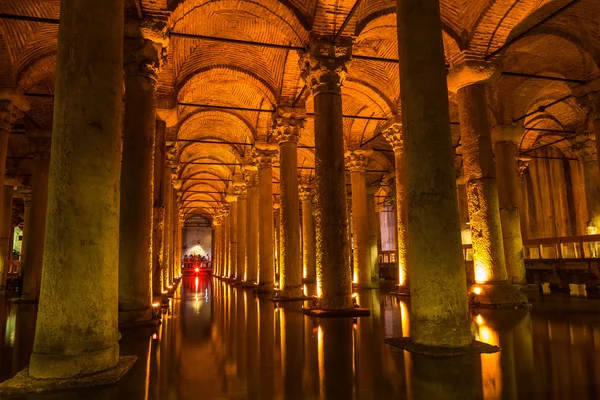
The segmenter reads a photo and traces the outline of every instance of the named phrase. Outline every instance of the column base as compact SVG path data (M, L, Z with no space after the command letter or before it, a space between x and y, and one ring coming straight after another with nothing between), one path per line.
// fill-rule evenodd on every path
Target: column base
M119 358L118 363L115 368L93 374L73 378L61 379L35 379L29 375L29 367L27 367L12 378L0 384L0 395L21 395L80 388L99 386L107 386L116 384L132 366L138 357L134 356L123 356Z
M23 297L11 299L10 302L16 304L38 304L39 302L39 298L27 297L23 296Z
M363 290L376 289L378 288L372 285L374 284L370 283L353 283L353 289L358 290Z
M469 294L470 303L472 307L497 308L513 308L526 307L529 303L527 297L516 287L504 281L502 282L498 282L482 284L476 283L470 287Z
M303 279L303 283L307 284L311 284L316 283L316 278L308 277Z
M119 326L127 324L132 324L143 323L152 320L152 307L142 309L138 310L119 310L118 320Z
M255 288L253 292L256 293L274 293L275 291L275 289L273 283L261 284L259 283Z
M309 316L319 318L344 318L367 317L371 315L370 310L365 308L356 307L349 309L335 309L331 310L316 308L312 308L304 309L303 313Z
M119 344L116 343L110 347L95 351L81 353L72 355L68 354L46 354L32 353L30 360L29 373L36 377L32 379L68 379L99 373L113 369L118 362L119 358Z
M256 283L248 282L244 282L242 286L243 289L253 289L257 287L257 285Z
M397 296L401 296L406 297L410 296L410 287L406 285L396 285L396 289L392 294L396 295Z
M474 340L470 345L463 347L455 348L427 346L415 343L414 343L410 337L400 337L396 338L390 338L384 339L384 343L397 348L408 351L408 352L433 358L449 358L475 354L494 353L500 351L500 348L489 344Z

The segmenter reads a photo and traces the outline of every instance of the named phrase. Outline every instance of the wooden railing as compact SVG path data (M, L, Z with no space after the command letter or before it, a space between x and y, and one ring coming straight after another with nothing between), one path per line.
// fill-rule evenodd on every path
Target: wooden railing
M213 261L211 260L209 261L194 261L182 262L182 266L187 269L198 268L211 268L212 266Z
M17 276L19 275L20 267L20 260L9 260L8 276L9 275L13 275Z

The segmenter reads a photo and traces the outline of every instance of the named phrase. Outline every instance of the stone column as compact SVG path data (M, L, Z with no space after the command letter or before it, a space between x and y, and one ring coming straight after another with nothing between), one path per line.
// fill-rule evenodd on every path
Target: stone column
M125 41L124 71L125 75L125 106L123 136L120 203L119 264L119 322L130 323L150 320L152 316L152 287L152 244L153 222L153 191L156 119L156 84L164 46L143 36L139 29L128 26L128 37Z
M369 261L370 256L369 245L369 228L367 204L366 175L366 170L368 162L369 152L362 150L357 150L346 153L346 162L351 174L351 185L352 195L351 199L352 211L353 255L353 268L354 274L353 279L354 287L364 289L372 288L370 264Z
M317 290L322 310L349 309L353 308L352 297L352 276L349 264L348 222L346 204L346 189L341 87L346 75L351 56L351 39L344 37L334 46L328 38L315 39L300 60L302 76L313 95L314 101L315 153L316 167L315 171L316 185L316 227L319 237L317 244Z
M588 119L592 125L595 133L596 153L600 155L600 77L583 85L577 85L572 88L572 93L579 105L586 111ZM595 225L596 228L600 229L600 225ZM598 167L600 168L600 163L598 163Z
M237 250L236 255L237 259L236 264L236 282L244 282L245 280L246 265L247 235L246 227L247 223L247 188L244 181L234 182L234 187L237 198Z
M300 186L299 194L302 207L302 221L303 267L303 273L304 281L308 283L312 283L316 282L316 248L315 225L313 211L313 187L308 183L304 182Z
M229 270L228 279L237 279L237 264L238 238L237 240L238 232L238 203L236 194L232 193L228 194L226 199L230 203L229 226Z
M275 150L271 148L265 143L257 143L254 150L254 156L258 171L258 181L259 195L258 199L259 227L259 254L258 277L258 291L271 292L274 290L274 242L273 205L272 164L273 157L277 154Z
M119 358L118 305L119 181L122 120L122 85L124 4L122 0L110 0L99 2L63 0L61 4L61 22L59 26L53 126L43 273L34 345L28 374L35 379L72 378L114 368ZM93 79L88 75L93 64Z
M582 165L584 178L585 192L588 214L588 220L586 223L588 233L600 232L600 170L598 167L598 160L595 146L592 145L592 140L585 141L587 142L578 143L574 146L577 153L578 158Z
M165 207L165 198L163 186L165 181L164 177L166 165L166 122L157 119L156 123L154 145L153 193L153 209L152 213L153 221L152 244L152 291L154 302L158 301L162 294L163 284L163 277L162 270L165 258L164 251L164 229Z
M369 265L368 268L371 272L371 282L374 288L379 287L379 283L378 244L379 214L376 211L376 200L375 195L378 190L378 188L374 186L367 186L367 206L368 232L368 254L369 252L368 261Z
M297 159L297 147L299 138L304 128L305 118L298 110L279 108L273 116L274 124L274 135L277 139L279 144L280 164L280 181L281 195L280 199L281 213L281 257L279 276L279 287L281 291L280 297L294 298L302 296L302 272L300 246L300 219Z
M471 236L473 249L474 272L476 285L471 288L480 303L489 305L513 307L527 304L527 299L520 291L508 284L500 215L498 194L491 136L487 115L488 111L486 93L484 84L493 79L496 71L492 65L472 59L470 53L462 53L462 58L450 72L448 78L448 84L451 91L457 93L457 98L461 135L461 145L463 157L463 167L466 184Z
M467 294L465 269L462 254L454 166L454 156L452 147L439 0L427 0L416 2L405 0L398 0L397 4L399 60L401 83L401 98L405 155L405 191L407 219L407 262L410 266L411 318L411 338L414 343L427 346L460 347L469 345L472 341Z
M393 117L383 129L384 136L393 148L395 160L395 187L396 191L395 196L397 229L396 230L397 245L398 283L397 294L410 295L409 276L409 270L407 262L407 219L404 169L404 152L402 124L398 117Z
M221 278L226 279L229 277L229 243L230 221L229 215L230 209L230 204L226 202L223 202L221 210L221 214L223 219L222 226L221 238L222 248L222 261L221 259L222 269Z
M31 232L34 224L31 218L31 203L32 191L30 186L20 186L18 192L24 203L23 224L23 238L21 246L20 269L20 273L25 282L25 276L31 272L26 269L27 262L28 236L28 232ZM27 297L24 293L23 298Z
M521 202L521 198L518 165L518 144L524 133L524 128L520 126L502 125L493 128L491 133L494 144L496 172L498 179L498 187L500 214L507 273L509 283L520 285L526 284L526 278L519 206Z
M223 227L223 217L220 211L213 221L213 225L215 229L214 238L215 239L213 255L213 266L214 264L213 275L216 277L221 277L223 274L223 267L222 263L223 257L222 233Z
M259 190L257 182L257 177L256 166L248 164L244 166L246 175L245 174L248 195L247 206L247 238L246 265L245 280L248 287L253 287L257 284L258 278L259 248L259 207L258 203L259 199Z
M46 215L48 199L48 179L50 158L50 138L45 138L37 137L31 138L34 158L33 163L31 206L29 215L27 247L28 254L24 263L20 263L23 269L23 298L38 298L41 285L43 258L45 235Z
M2 201L2 207L0 211L0 215L2 219L0 222L0 272L2 273L0 276L1 280L0 291L4 291L6 287L7 277L12 251L10 244L13 233L12 226L12 208L13 198L16 187L21 183L22 179L14 176L5 176Z
M273 240L274 246L277 256L275 267L275 273L278 277L280 273L281 257L281 211L279 202L274 199L273 206L274 231ZM278 278L275 285L279 287L279 281Z

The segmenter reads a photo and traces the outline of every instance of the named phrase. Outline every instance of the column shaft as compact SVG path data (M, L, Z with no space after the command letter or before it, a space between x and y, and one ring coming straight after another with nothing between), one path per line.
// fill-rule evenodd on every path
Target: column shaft
M247 235L247 194L238 195L237 206L237 253L236 276L237 281L246 281L246 265Z
M376 211L375 191L372 187L367 190L367 205L368 231L368 261L369 265L368 268L371 272L371 282L374 287L379 287L379 275L378 252L378 228L379 226L378 221L379 215Z
M474 84L459 89L457 95L461 133L461 143L463 151L463 167L466 180L470 227L472 240L476 282L480 283L498 281L506 281L507 277L499 209L498 190L496 180L492 144L487 115L487 101L485 95L485 87L480 84Z
M280 287L283 296L290 297L297 297L302 295L302 279L303 277L300 256L300 219L297 162L297 142L293 141L282 141L280 144L280 173L281 178L280 182L281 194L280 202L281 208L281 237Z
M236 279L240 279L237 274L238 270L237 268L238 258L237 254L238 250L238 208L238 204L237 200L230 203L230 229L229 240L230 244L229 261L230 271L229 278Z
M164 262L164 250L163 252L164 241L165 198L163 186L165 181L164 177L166 160L166 125L164 121L157 120L156 123L154 166L153 189L153 207L152 262L152 291L154 299L158 299L161 295L163 284L163 278L162 269Z
M258 207L259 195L259 190L255 181L252 181L248 189L247 212L247 243L246 280L249 284L253 284L257 283L258 277L258 273L259 251L258 247L259 235L259 211Z
M259 229L259 290L267 292L273 291L274 287L274 244L273 203L272 166L270 160L267 162L258 162L258 177L259 195L258 204L260 220Z
M495 156L498 181L499 204L507 274L509 282L515 284L526 284L526 276L521 229L520 213L519 209L520 199L520 189L517 160L518 144L512 141L499 141L495 143Z
M369 227L367 207L366 178L366 174L364 170L352 170L351 175L352 201L352 218L354 265L354 277L353 281L356 288L372 288L370 264L369 261L370 256L369 245Z
M307 195L302 201L302 227L303 241L302 239L303 247L303 266L304 272L303 274L306 282L312 283L316 281L316 248L315 225L313 212L312 195Z
M439 0L427 0L416 2L408 0L398 0L397 5L399 57L405 152L405 180L408 242L407 259L411 276L411 336L414 343L431 346L460 347L472 343L467 297L466 278L461 247L453 153L451 136Z
M2 208L0 212L1 219L0 224L0 270L2 273L0 276L1 280L0 291L2 291L6 288L7 278L9 267L10 255L12 251L10 247L10 239L12 234L11 230L12 224L12 206L14 191L14 186L5 184L3 187Z
M163 177L164 179L163 185L164 197L164 208L163 253L162 277L163 285L163 291L168 290L169 280L169 276L170 266L172 262L171 258L172 250L171 242L172 206L172 202L171 169L169 161L167 161Z
M118 310L119 181L122 121L122 72L124 5L123 0L108 0L101 2L62 0L61 5L61 22L59 26L53 124L53 138L49 180L47 220L42 284L38 309L35 340L28 374L35 378L71 378L113 368L117 364L119 353ZM93 64L93 79L88 75Z
M396 219L397 231L396 229L397 249L398 275L398 291L405 293L409 293L409 272L407 260L407 217L404 172L404 152L402 148L394 150L395 162L395 191Z
M585 194L588 212L588 217L587 226L591 225L600 230L600 171L597 160L582 161L585 186Z
M139 60L134 56L132 60L126 60L125 75L125 105L121 175L120 211L119 254L119 322L147 321L153 317L151 307L152 301L151 279L152 265L153 202L154 195L153 188L154 158L156 123L156 102L155 77L144 75L139 66ZM127 39L127 48L132 47L138 44L136 39Z
M39 157L34 159L32 183L31 205L28 217L28 224L29 232L25 233L28 237L27 242L27 249L26 264L21 266L24 272L23 279L23 297L37 298L40 293L42 273L46 218L48 198L48 186L49 164L50 161L48 157Z

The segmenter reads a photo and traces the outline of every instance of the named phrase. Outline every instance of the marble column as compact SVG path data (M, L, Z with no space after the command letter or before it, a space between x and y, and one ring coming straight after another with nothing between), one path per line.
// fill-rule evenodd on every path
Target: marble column
M426 346L460 347L469 345L472 341L467 294L465 269L462 256L453 154L446 82L446 74L439 1L435 0L414 1L397 0L397 18L402 116L404 133L405 163L405 191L407 219L407 262L410 266L411 318L411 338L414 343Z
M349 264L348 219L346 205L346 185L344 155L344 143L341 88L346 75L352 52L351 39L343 36L337 44L331 44L330 38L315 38L310 44L307 52L299 59L302 76L313 95L314 105L315 152L316 208L316 229L319 236L317 243L317 294L320 298L320 307L325 310L343 310L352 308L352 276Z
M586 224L588 228L588 233L600 232L600 170L598 167L597 155L594 148L593 153L590 148L589 151L583 151L578 154L578 158L583 167L583 174L584 178L585 192L588 214L588 220ZM593 146L587 145L591 148Z
M166 161L166 123L161 120L157 120L155 129L154 150L153 185L153 209L152 213L153 221L152 244L152 286L153 302L158 301L162 295L163 281L162 269L164 262L164 237L165 199L163 186L165 181L164 177Z
M117 364L119 355L118 308L119 184L122 120L122 85L124 5L123 0L109 0L101 2L62 0L58 42L53 127L43 272L34 344L28 374L35 379L70 378L112 369ZM89 75L90 64L94 66L92 80Z
M407 262L407 217L406 204L404 168L404 156L403 133L402 124L398 117L395 117L387 123L383 130L384 137L388 140L394 151L395 167L395 195L397 230L396 228L397 248L396 252L398 267L398 285L397 294L410 295L409 274L409 270Z
M585 84L574 86L571 90L577 102L586 113L589 121L593 127L595 133L596 153L600 155L600 78L596 79ZM600 225L595 225L596 228L600 229ZM598 163L599 170L600 172L600 163Z
M38 137L31 138L34 158L33 165L31 205L28 224L27 255L24 264L22 259L21 267L23 270L23 291L22 293L24 298L38 298L41 286L46 218L48 198L48 181L50 158L50 138L45 138Z
M231 193L226 196L230 206L229 223L229 273L227 278L232 279L237 279L237 267L238 235L238 198L236 194Z
M2 203L0 211L0 216L3 218L0 221L0 271L3 273L0 276L1 280L0 291L5 290L7 281L7 275L10 268L10 261L12 252L11 243L11 238L13 234L12 215L13 199L16 187L21 183L22 179L17 177L5 175L4 180Z
M524 133L523 126L501 125L493 128L491 132L494 145L496 172L498 179L498 189L501 223L507 272L509 283L520 285L526 284L526 276L519 206L521 202L518 162L518 144Z
M257 143L254 150L254 156L258 171L258 183L259 195L258 199L259 229L259 254L258 277L258 291L271 292L274 290L274 242L273 205L272 164L272 160L276 156L277 152L265 143Z
M457 93L457 100L461 134L461 145L463 157L463 168L466 184L474 267L475 284L471 289L481 304L510 307L526 305L528 300L519 290L509 285L505 257L500 216L499 202L492 143L488 119L488 111L485 84L494 78L496 70L488 63L470 60L471 54L463 54L465 59L451 69L448 78L449 90Z
M352 214L353 254L353 269L354 273L353 280L354 287L364 289L372 288L370 264L369 261L370 256L369 245L369 228L367 204L366 175L366 170L368 162L369 152L364 150L357 150L346 153L346 163L351 175L351 186L352 194L351 198Z
M247 226L247 188L244 181L234 183L235 192L237 196L237 250L236 255L237 259L236 264L236 282L245 282L246 262L247 238L246 224Z
M230 204L223 201L221 210L222 220L222 230L221 234L222 246L222 269L221 278L226 279L229 277L229 249L230 245L229 241L230 223L229 212L230 214Z
M246 265L245 280L249 287L253 287L257 284L258 278L259 248L259 207L258 203L259 199L259 192L256 168L254 165L245 165L246 172L247 196L247 238Z
M281 257L281 211L279 201L274 200L273 205L274 230L273 234L274 252L276 252L275 275L278 277L280 273ZM279 288L279 281L277 278L275 285Z
M304 282L308 283L312 283L316 282L316 238L315 225L313 211L313 189L311 184L305 182L300 185L299 197L300 196L302 211L302 221L303 269Z
M34 223L31 218L31 208L32 192L31 187L22 185L18 190L19 195L23 200L24 205L23 222L23 237L21 245L20 264L20 273L25 282L25 276L31 271L27 271L27 262L28 236L28 232L32 232ZM23 293L22 298L28 297Z
M280 296L291 298L301 297L303 285L302 280L303 276L302 271L300 247L300 227L299 188L297 161L297 151L298 141L304 128L305 118L299 110L279 108L273 116L274 126L274 135L279 144L280 164L280 181L281 195L280 199L281 215L281 247L279 281Z
M152 258L154 157L155 153L156 118L156 86L163 49L162 45L144 37L138 29L130 28L124 44L125 52L124 62L125 104L121 175L119 253L119 322L131 323L150 320L152 316Z
M378 243L379 217L379 213L376 212L376 200L375 195L378 190L378 187L372 186L367 186L367 207L368 229L368 261L369 265L368 268L371 272L371 282L374 288L379 287L379 269L378 256L379 250Z

